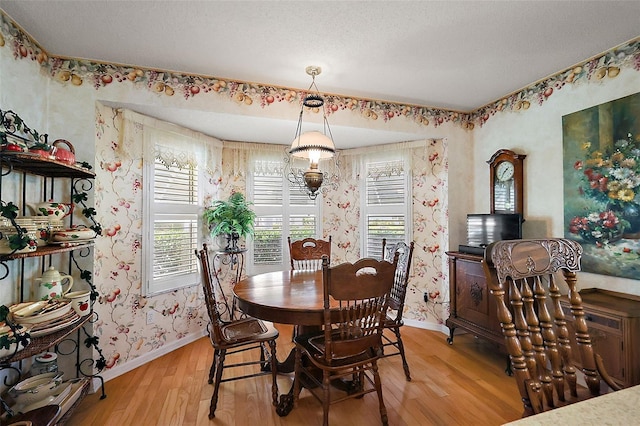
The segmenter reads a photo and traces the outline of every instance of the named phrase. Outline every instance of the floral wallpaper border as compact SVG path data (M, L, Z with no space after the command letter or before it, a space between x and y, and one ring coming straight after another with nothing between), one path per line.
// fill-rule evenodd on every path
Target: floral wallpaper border
M97 90L112 84L132 84L145 87L150 91L166 96L182 96L187 100L203 94L213 92L248 107L256 105L266 108L275 103L284 102L300 105L307 91L295 89L240 81L221 79L216 77L140 68L132 65L113 64L79 59L51 56L44 49L5 14L0 9L0 47L11 47L15 59L29 59L38 63L43 70L62 83L78 86L89 83ZM444 123L456 124L467 130L472 130L477 125L481 126L497 113L507 111L519 112L528 110L533 103L541 105L556 91L560 90L566 85L574 85L616 77L626 69L640 72L640 36L609 51L506 96L501 99L468 113L430 107L351 97L324 93L326 115L346 110L372 121L382 120L386 123L403 116L421 125L437 127Z

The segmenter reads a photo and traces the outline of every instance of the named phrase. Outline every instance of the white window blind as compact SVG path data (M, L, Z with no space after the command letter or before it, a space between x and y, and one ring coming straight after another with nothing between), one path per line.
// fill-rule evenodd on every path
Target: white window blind
M386 237L388 245L407 240L411 232L410 212L411 206L411 197L408 172L407 174L404 159L386 161L366 162L362 169L366 171L366 178L362 180L364 199L362 203L362 214L364 234L362 253L366 257L382 258L382 239Z
M197 165L181 166L167 165L165 159L156 157L153 165L145 179L148 180L149 188L153 195L146 204L150 227L144 234L150 234L147 240L151 247L146 253L145 295L152 295L191 285L195 285L198 281L197 260L193 252L198 248L200 237L199 173Z
M202 167L198 158L203 154L198 150L201 144L187 136L145 125L144 129L143 176L144 181L143 212L143 290L146 297L197 284L199 280L197 261L194 252L199 246L201 238L201 179Z
M288 235L294 240L309 237L318 237L320 230L320 203L310 199L306 194L290 184L283 174L281 170L276 167L269 168L266 160L254 159L251 168L252 172L249 178L252 200L256 214L255 233L252 246L250 250L250 261L248 267L248 273L258 273L286 269L289 264Z
M167 166L157 158L154 164L154 205L153 236L154 240L153 251L153 281L158 282L164 280L173 280L191 276L197 273L197 265L194 251L198 246L198 233L199 227L198 214L199 210L198 201L198 188L197 169L189 167L185 169L175 166ZM175 213L164 213L173 211Z

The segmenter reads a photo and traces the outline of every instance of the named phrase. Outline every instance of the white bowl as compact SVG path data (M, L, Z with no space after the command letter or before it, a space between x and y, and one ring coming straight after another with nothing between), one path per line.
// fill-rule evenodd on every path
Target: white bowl
M13 386L7 393L16 401L16 405L23 406L27 406L57 394L62 389L58 389L62 383L63 372L50 372L33 376L22 381Z
M74 310L81 317L90 314L90 297L91 291L88 290L84 291L76 291L67 293L63 298L68 299Z

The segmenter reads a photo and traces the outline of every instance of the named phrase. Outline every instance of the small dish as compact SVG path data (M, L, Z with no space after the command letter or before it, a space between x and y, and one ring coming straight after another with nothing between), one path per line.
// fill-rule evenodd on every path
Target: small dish
M50 372L41 374L27 378L18 383L8 390L8 395L15 400L17 405L22 406L30 405L54 395L57 395L61 391L60 386L62 382L63 373L59 372Z
M73 228L75 229L59 230L53 232L53 241L58 242L78 241L89 240L95 238L96 234L94 230L87 228Z
M70 393L72 389L72 384L68 382L63 382L58 388L55 393L35 402L25 406L21 408L17 407L17 406L13 408L14 412L25 413L47 405L59 405Z
M53 320L62 316L66 314L71 310L72 306L68 301L64 300L60 300L55 302L57 305L52 310L40 313L36 313L28 316L21 316L14 313L13 315L13 319L16 323L23 324L35 324L39 323Z
M16 305L15 311L10 309L14 315L21 317L25 317L30 316L43 309L48 303L47 301L38 301L36 302L28 302L24 304Z

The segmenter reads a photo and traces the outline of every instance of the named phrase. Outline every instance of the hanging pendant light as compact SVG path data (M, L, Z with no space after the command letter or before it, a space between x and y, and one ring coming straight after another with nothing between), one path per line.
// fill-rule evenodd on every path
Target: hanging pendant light
M287 177L292 184L296 185L312 199L315 199L326 181L324 172L319 169L320 160L335 158L337 155L330 128L327 120L323 97L319 93L314 78L321 73L321 68L317 66L308 66L305 71L312 76L312 82L303 101L294 139L288 152L287 165ZM304 108L321 108L323 115L323 133L317 130L302 132ZM308 160L309 164L308 169L297 167L294 163L296 159ZM311 88L315 88L315 93L311 93ZM335 169L337 172L337 160Z

